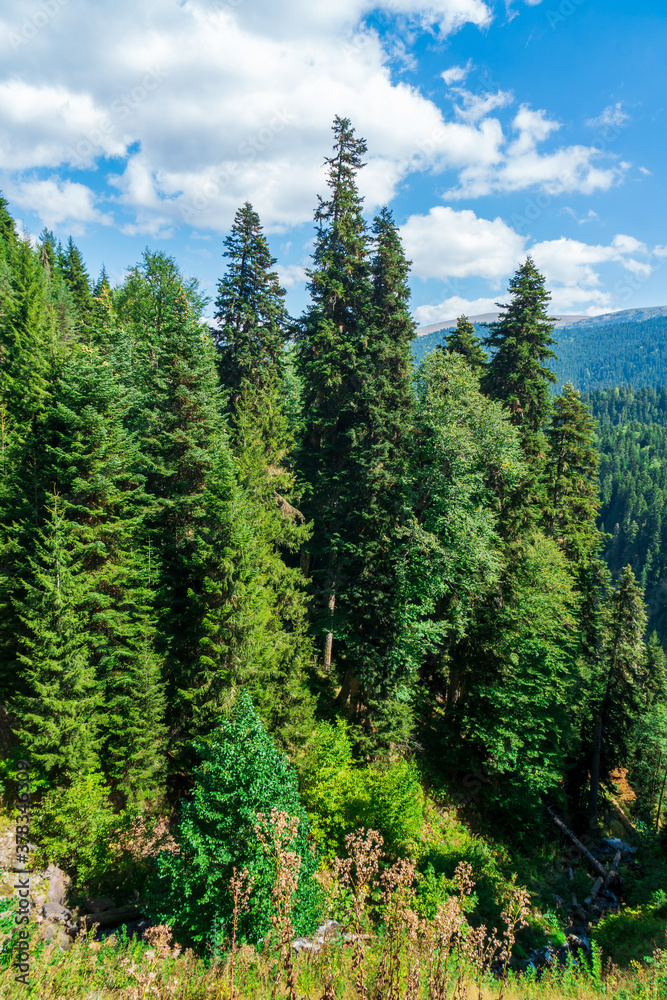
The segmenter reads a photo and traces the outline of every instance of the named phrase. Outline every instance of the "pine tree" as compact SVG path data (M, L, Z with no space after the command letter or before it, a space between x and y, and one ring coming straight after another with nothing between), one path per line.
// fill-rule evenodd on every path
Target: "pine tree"
M91 283L81 254L70 235L66 248L58 247L58 269L71 293L77 310L81 327L85 328L89 320L91 307Z
M643 677L646 652L643 636L645 631L647 619L641 591L637 586L631 566L624 569L617 588L610 601L604 649L603 670L598 678L593 705L595 715L590 784L589 812L592 825L597 821L597 801L600 780L628 758L633 729L643 706Z
M368 315L371 296L370 271L367 258L368 238L362 214L362 201L356 185L356 173L362 168L366 142L356 139L349 119L335 118L333 129L335 142L332 156L327 158L329 199L320 198L315 217L318 226L309 285L312 303L301 323L299 346L299 372L303 381L305 428L299 459L300 468L313 493L307 511L318 527L309 549L309 568L317 601L315 631L324 637L324 671L330 670L336 618L337 594L348 572L350 536L358 533L344 491L349 482L349 455L358 418L355 405L359 382L359 360L368 331Z
M72 556L67 526L60 509L59 499L56 493L51 501L45 526L39 533L30 578L25 580L26 597L18 604L21 627L19 659L25 674L25 694L17 696L12 705L18 717L17 734L25 753L42 782L63 784L96 770L100 742L99 731L100 692L93 668L81 610L85 600L86 583L83 568Z
M231 232L224 242L225 248L224 256L228 261L226 273L219 282L215 317L219 325L214 337L219 348L221 384L231 395L231 405L235 405L245 383L249 383L254 391L259 393L280 383L283 368L282 357L289 321L284 302L285 293L273 268L277 261L270 253L258 215L247 201L236 213Z
M262 599L254 604L253 620L273 637L271 654L267 648L261 654L262 666L239 663L235 682L246 686L269 725L291 746L305 741L312 721L312 707L305 679L305 669L313 653L306 631L306 595L301 570L285 563L308 540L311 530L296 506L301 498L288 458L294 446L294 433L286 416L285 352L284 345L288 320L283 301L285 295L272 268L276 261L270 255L257 214L247 202L237 213L231 235L225 241L228 270L219 283L218 309L221 384L231 395L228 403L231 445L236 459L239 485L245 497L246 517L253 530L244 548L244 561L252 560L255 572L263 578Z
M657 704L667 704L667 684L665 654L654 629L650 634L646 647L643 686L647 708L649 708Z
M0 689L12 694L20 683L20 672L15 669L17 626L16 603L20 598L22 582L28 571L28 559L32 551L34 532L43 522L44 492L41 471L43 463L43 432L44 416L50 404L51 383L56 346L52 341L49 308L50 283L28 240L21 239L12 244L11 261L2 259L2 242L0 248L0 549L1 556L0 617Z
M461 354L472 368L481 372L484 368L488 360L488 354L482 349L481 342L475 333L474 326L464 314L457 319L456 329L446 337L446 349L451 353Z
M17 234L14 221L8 210L8 202L0 193L0 238L4 245L6 251L11 249L17 240Z
M482 387L486 394L505 403L509 408L513 422L518 429L527 458L536 470L541 466L545 448L542 429L549 412L549 386L556 381L556 376L545 363L557 356L552 350L554 321L548 318L546 310L551 296L544 288L545 279L537 270L529 256L510 281L511 302L507 305L499 305L504 311L498 321L492 324L484 345L495 351L483 380Z
M85 572L88 584L85 606L79 611L95 669L104 693L108 713L104 721L105 765L124 793L132 799L155 798L161 793L160 778L164 768L164 684L161 674L161 662L155 652L156 623L152 595L144 580L145 572L139 550L143 522L150 504L137 471L139 461L136 443L123 426L129 405L126 393L113 370L94 347L74 344L61 364L53 391L53 406L45 421L44 480L55 483L61 495L61 509L66 520L73 554Z
M595 446L595 423L586 404L581 401L578 391L568 382L559 396L553 401L550 421L545 432L549 447L545 467L546 492L548 505L545 520L548 533L558 541L570 560L579 563L586 562L596 554L604 538L597 529L595 522L598 506L599 487L598 476L599 455Z

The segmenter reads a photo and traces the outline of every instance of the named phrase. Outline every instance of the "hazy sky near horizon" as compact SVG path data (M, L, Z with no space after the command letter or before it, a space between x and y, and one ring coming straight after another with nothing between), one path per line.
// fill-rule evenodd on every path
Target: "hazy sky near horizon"
M103 264L116 282L148 246L164 249L213 296L223 268L222 242L239 204L251 200L267 231L293 314L305 305L304 277L312 245L314 206L325 191L323 159L330 152L333 115L348 116L368 144L367 165L358 177L369 217L385 202L392 208L412 263L413 306L422 326L461 313L492 312L518 262L531 252L553 292L553 313L590 313L667 303L667 247L665 163L667 13L659 0L632 5L625 0L393 0L378 8L371 0L142 0L34 0L4 0L0 13L0 187L24 230L37 235L45 225L63 239L73 233L94 278Z

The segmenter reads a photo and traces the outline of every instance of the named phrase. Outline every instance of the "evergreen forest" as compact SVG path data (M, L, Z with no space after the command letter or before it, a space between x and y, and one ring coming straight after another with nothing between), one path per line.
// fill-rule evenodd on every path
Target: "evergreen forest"
M463 316L441 344L415 362L409 272L397 225L386 207L369 221L357 185L367 148L346 118L335 118L325 191L318 200L306 312L291 317L259 216L249 202L240 206L222 247L217 297L211 305L167 253L149 249L118 286L90 274L77 245L44 230L37 241L21 234L0 198L0 787L5 815L12 818L24 761L30 770L31 829L22 849L38 871L55 864L69 879L68 911L85 914L90 897L110 897L151 921L152 951L129 935L96 942L99 951L48 950L33 996L274 996L428 998L539 995L541 975L554 996L663 996L667 986L667 866L664 861L667 769L667 388L633 388L624 355L608 356L590 386L577 380L584 362L569 362L570 381L557 386L558 339L544 278L529 256L511 278L498 321L478 330ZM0 979L14 995L10 900L0 900ZM329 921L343 936L307 962L292 947ZM633 353L633 338L619 327L618 338Z

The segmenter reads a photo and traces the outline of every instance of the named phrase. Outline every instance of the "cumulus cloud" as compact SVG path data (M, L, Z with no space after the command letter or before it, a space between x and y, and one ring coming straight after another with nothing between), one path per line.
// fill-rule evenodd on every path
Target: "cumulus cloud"
M525 240L500 218L489 220L477 217L472 210L457 211L447 206L436 206L426 215L412 215L400 229L407 257L412 260L412 273L421 278L462 278L480 276L492 281L501 279L513 270L523 251Z
M125 232L163 235L185 222L210 231L225 232L239 203L251 199L269 229L279 230L310 219L316 194L323 191L323 152L330 148L330 124L335 114L348 115L369 144L368 164L359 179L369 210L392 199L403 180L414 171L456 171L461 177L453 196L469 196L538 185L554 194L562 190L594 191L612 186L621 168L595 166L596 149L572 147L547 154L538 148L558 126L542 112L522 107L514 121L515 135L506 133L494 113L512 100L506 91L459 91L452 121L420 90L390 76L388 44L362 22L376 6L374 0L345 0L333 5L302 0L235 2L188 0L166 7L160 0L101 2L90 7L83 19L73 5L63 4L45 25L18 46L7 39L24 29L25 7L19 0L6 0L2 16L11 31L0 39L0 169L17 184L22 171L104 168L112 173L107 210L117 204L125 215ZM491 5L480 0L388 0L385 7L416 25L450 34L468 23L484 28L491 20ZM443 71L445 83L462 83L472 63Z
M470 58L465 66L453 66L441 73L441 77L448 87L454 84L464 81L473 67L473 64Z
M416 308L414 315L420 327L438 323L444 323L457 318L461 315L473 316L499 312L496 300L492 298L467 299L459 296L452 296L435 305L423 305Z
M596 129L617 128L626 126L630 119L630 115L623 110L622 101L606 107L599 116L587 120L586 124L592 128Z
M630 165L623 163L605 167L597 166L595 162L604 154L596 148L579 145L563 147L549 153L540 152L537 147L561 127L559 123L548 118L544 110L534 110L523 104L512 123L516 137L503 148L502 155L492 169L481 163L472 164L461 171L458 187L446 192L449 198L477 197L499 192L508 192L537 187L552 195L574 192L589 194L599 190L607 190L620 180Z
M47 180L27 180L8 186L7 191L12 200L22 207L36 212L48 228L55 228L61 223L67 223L75 234L83 229L81 223L94 222L108 224L114 222L110 214L100 212L95 203L96 197L93 191L83 184L51 178Z

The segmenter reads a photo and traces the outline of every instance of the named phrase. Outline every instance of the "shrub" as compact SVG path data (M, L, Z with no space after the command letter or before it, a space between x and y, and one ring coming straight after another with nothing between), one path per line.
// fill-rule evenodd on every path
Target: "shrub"
M411 760L402 759L388 764L359 766L353 759L351 744L346 724L341 719L334 725L324 722L317 727L312 745L307 779L304 783L303 798L311 820L314 836L328 854L342 852L345 834L361 828L377 830L383 838L386 851L393 856L408 852L420 836L424 817L424 798L417 768Z
M313 877L318 861L308 842L309 828L306 814L300 803L295 772L269 736L254 709L250 697L244 692L236 703L231 718L222 722L207 738L195 744L202 761L195 771L195 785L191 798L183 803L176 852L162 852L158 858L158 879L152 890L150 906L158 922L172 925L176 939L201 951L209 945L217 952L230 935L233 911L230 884L234 869L246 871L253 884L248 910L239 920L239 941L254 943L266 936L271 926L271 897L276 875L275 859L263 849L256 833L259 815L278 810L299 820L293 848L301 859L299 883L293 902L292 918L296 935L309 932L317 921L319 896Z

